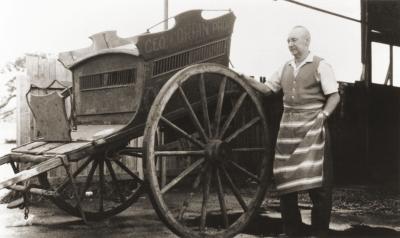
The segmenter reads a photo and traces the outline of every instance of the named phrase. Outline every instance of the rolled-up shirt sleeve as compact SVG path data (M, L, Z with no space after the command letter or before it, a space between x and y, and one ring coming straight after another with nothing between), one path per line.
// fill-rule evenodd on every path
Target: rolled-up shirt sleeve
M272 91L276 93L276 92L280 91L282 87L281 86L281 78L283 67L281 67L281 68L274 72L270 77L265 83Z
M324 60L322 60L319 65L318 70L318 77L321 83L321 86L324 93L326 95L338 92L338 83L337 83L335 75L332 68L330 64L329 64Z

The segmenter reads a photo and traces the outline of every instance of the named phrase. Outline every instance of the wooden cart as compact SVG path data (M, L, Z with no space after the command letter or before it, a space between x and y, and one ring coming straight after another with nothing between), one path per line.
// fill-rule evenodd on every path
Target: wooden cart
M146 33L132 38L120 38L113 32L104 32L92 36L93 43L91 47L59 54L59 59L73 74L73 86L43 95L34 95L29 91L27 98L36 122L35 137L32 142L13 149L11 153L1 158L1 164L10 163L16 174L12 177L0 182L0 187L47 196L59 207L72 215L82 217L85 221L102 219L116 214L126 209L145 193L162 221L176 234L183 237L232 237L244 228L262 203L271 173L271 149L269 145L267 122L260 98L244 79L228 67L231 35L235 18L232 12L207 20L203 18L201 10L193 10L175 16L175 26L169 30L156 33ZM35 186L26 181L36 176L41 186ZM137 169L143 161L145 177L141 177ZM140 137L143 143L133 147L131 141ZM51 176L54 171L65 174L62 178ZM71 102L71 110L67 110L66 101ZM170 169L173 163L181 165Z

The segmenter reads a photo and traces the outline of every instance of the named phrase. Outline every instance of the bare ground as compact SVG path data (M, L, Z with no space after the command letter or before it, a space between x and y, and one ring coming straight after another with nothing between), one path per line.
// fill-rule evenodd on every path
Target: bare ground
M80 220L65 213L46 200L41 200L34 203L30 209L30 214L28 220L24 220L23 209L8 210L4 204L0 204L0 231L1 237L80 237L111 237L176 237L158 218L145 195L138 202L122 213L109 219L99 222L92 222L87 225ZM334 205L330 230L331 237L400 237L399 194L363 187L351 187L349 188L336 188L334 195ZM259 212L244 232L236 237L275 237L282 232L279 208L279 202L276 197L269 195ZM300 195L300 203L305 230L309 230L311 205L307 196Z

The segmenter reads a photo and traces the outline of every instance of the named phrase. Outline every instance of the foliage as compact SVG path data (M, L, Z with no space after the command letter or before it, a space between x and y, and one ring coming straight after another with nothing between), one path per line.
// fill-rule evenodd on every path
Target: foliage
M17 57L13 62L9 62L4 65L0 68L0 121L9 120L13 120L15 117L16 101L15 103L16 93L16 80L18 75L24 74L26 70L25 61L25 57Z

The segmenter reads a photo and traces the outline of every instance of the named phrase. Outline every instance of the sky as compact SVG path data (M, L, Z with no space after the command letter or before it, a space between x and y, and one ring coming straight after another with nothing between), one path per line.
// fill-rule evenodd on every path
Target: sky
M311 43L311 51L325 59L333 66L338 81L352 82L359 79L361 74L361 36L359 23L332 16L309 9L281 0L169 0L169 15L172 16L184 11L192 9L231 9L237 17L232 38L231 49L231 60L235 70L249 75L260 76L269 76L291 57L287 47L286 39L291 27L298 25L305 25L310 31L312 36ZM89 36L102 31L115 30L120 37L130 37L145 32L147 28L159 22L163 19L164 0L8 0L3 0L0 4L0 65L12 60L27 53L47 53L56 57L59 52L88 47L91 43ZM300 0L302 2L354 18L360 19L360 5L359 0ZM211 16L217 12L207 12Z

